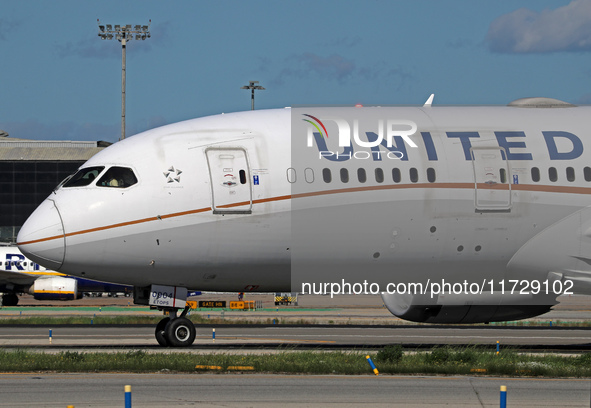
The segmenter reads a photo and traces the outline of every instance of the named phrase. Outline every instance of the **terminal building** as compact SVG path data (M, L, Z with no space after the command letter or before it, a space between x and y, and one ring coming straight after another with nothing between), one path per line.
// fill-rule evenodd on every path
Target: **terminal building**
M60 141L30 140L9 138L5 132L0 131L0 243L15 243L18 232L28 217L41 202L51 194L53 190L61 181L75 172L85 161L112 143L98 141Z

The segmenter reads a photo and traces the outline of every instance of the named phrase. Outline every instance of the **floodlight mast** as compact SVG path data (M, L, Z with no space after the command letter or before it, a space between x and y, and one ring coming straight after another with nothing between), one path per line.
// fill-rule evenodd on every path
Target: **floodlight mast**
M150 33L151 19L148 25L135 25L132 29L132 25L115 25L114 27L110 24L101 24L98 18L97 22L99 30L98 36L103 40L116 38L122 45L122 102L121 125L121 140L125 139L125 130L126 126L125 122L126 90L126 44L128 40L134 39L134 34L136 40L144 40L151 37Z
M259 81L249 81L249 85L247 86L242 86L241 89L250 89L251 91L251 110L254 110L254 91L257 90L265 90L265 88L259 85L254 85L259 83Z

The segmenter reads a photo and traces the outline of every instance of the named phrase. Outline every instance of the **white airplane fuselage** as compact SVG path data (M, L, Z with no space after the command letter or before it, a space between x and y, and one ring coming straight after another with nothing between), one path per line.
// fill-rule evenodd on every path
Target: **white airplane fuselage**
M366 280L384 287L389 283L405 280L448 279L458 281L499 283L502 279L573 280L575 293L591 293L591 107L528 108L520 107L366 107L362 108L314 108L322 123L334 125L336 116L360 118L360 133L386 136L390 118L416 124L416 132L409 137L418 147L412 147L399 135L393 148L382 144L370 148L352 144L352 151L337 145L335 137L319 138L322 128L312 128L313 146L300 145L291 129L303 119L291 109L256 111L220 115L187 121L151 130L114 144L87 161L81 169L97 167L97 181L112 166L131 169L138 181L131 186L110 188L94 182L84 186L61 186L36 210L21 230L17 241L23 253L40 264L57 271L86 278L138 286L167 285L207 291L301 291L301 281ZM307 154L294 153L294 143ZM295 268L303 274L294 279Z

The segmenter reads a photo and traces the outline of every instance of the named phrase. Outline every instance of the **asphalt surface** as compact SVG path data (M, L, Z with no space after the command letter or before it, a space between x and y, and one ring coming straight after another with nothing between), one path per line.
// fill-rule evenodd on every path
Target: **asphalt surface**
M546 379L474 377L374 376L331 376L236 374L172 374L163 372L150 374L90 373L61 374L57 373L0 373L0 407L124 407L124 385L132 385L133 407L189 406L212 407L355 407L365 404L381 407L499 407L499 386L508 386L508 407L590 407L590 379ZM225 318L267 319L277 317L287 321L305 318L321 323L398 324L390 327L346 327L224 326L216 327L216 342L211 338L212 327L199 326L195 345L185 352L225 352L229 349L251 353L260 347L266 353L280 345L290 348L325 347L332 348L379 347L386 344L401 343L408 345L454 344L480 344L495 347L498 339L502 345L531 346L552 349L567 346L584 350L591 349L591 329L563 329L556 320L589 320L588 297L568 298L552 312L536 319L538 324L545 324L552 318L555 325L535 328L488 327L402 326L400 320L390 315L375 298L356 296L333 301L326 297L302 298L299 309L282 308L268 312L272 298L263 300L268 311L246 312L225 312ZM158 347L154 338L154 326L103 327L90 324L86 326L52 326L52 343L49 342L49 327L19 326L0 326L0 347L16 349L24 348L52 352L67 350L98 351L129 349L144 349L150 352L172 351ZM128 306L129 298L81 299L74 304L58 302L42 307L32 299L25 299L25 308L2 308L0 317L47 315L150 314L157 312L135 310ZM203 315L219 316L220 311L199 311Z
M124 407L124 385L131 385L133 407L177 407L188 406L211 407L333 407L346 408L364 405L383 407L499 407L500 385L506 385L508 407L589 407L590 397L590 381L583 379L516 379L483 377L342 376L274 375L148 374L0 374L0 407L64 407L72 404L76 407Z
M450 344L473 345L488 345L495 347L498 340L502 346L536 346L540 348L558 348L565 346L583 350L591 348L591 329L566 329L554 326L537 328L486 327L474 328L464 326L448 328L442 326L378 327L318 327L314 326L300 327L265 326L221 326L216 328L215 342L212 335L213 327L196 326L198 335L192 349L277 347L282 346L290 348L313 348L317 347L334 348L354 348L362 346L372 346L379 347L389 344L420 345ZM158 348L154 335L154 327L148 326L64 326L51 328L53 339L49 342L49 327L27 326L0 327L0 347L29 348L94 348L103 350L110 347L117 348Z

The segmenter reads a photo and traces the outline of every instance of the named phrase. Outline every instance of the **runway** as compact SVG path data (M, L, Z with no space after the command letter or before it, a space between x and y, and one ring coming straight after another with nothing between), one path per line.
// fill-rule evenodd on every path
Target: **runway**
M372 376L229 374L173 374L160 372L151 374L87 373L48 373L0 374L0 407L63 407L69 404L78 407L104 407L123 406L124 385L132 385L134 406L151 407L171 406L232 407L331 407L348 408L368 404L379 407L499 407L499 386L508 386L508 407L589 407L591 381L587 379L544 379L479 377ZM547 350L591 350L591 328L565 328L555 323L553 327L458 326L398 325L389 326L329 325L288 326L284 325L198 325L196 343L188 349L160 348L154 338L154 327L146 325L111 326L90 325L70 326L0 326L0 348L38 350L50 353L70 350L97 352L141 349L151 353L183 352L192 353L272 353L281 350L316 349L377 349L389 344L402 344L406 347L429 347L440 344L481 345L494 349L497 339L503 346L516 346ZM393 319L390 315L379 316L381 309L368 309L358 313L361 321ZM350 310L316 311L318 316L337 321L339 314L347 315ZM216 331L215 343L212 338L213 327ZM49 344L49 329L52 329L52 340Z
M421 326L361 327L349 326L296 326L292 327L255 325L243 326L228 325L216 327L215 342L212 335L214 326L197 326L197 338L191 349L277 348L281 346L285 348L378 348L390 344L402 344L408 347L420 347L449 344L454 345L486 345L495 346L498 340L502 346L516 346L537 349L558 349L591 350L591 328L581 328L571 329L556 327L523 328L519 327ZM49 327L35 326L20 326L0 327L0 347L9 348L57 348L79 349L134 348L159 349L154 336L154 326L110 326L89 325L52 327L52 339L49 343Z
M380 407L405 407L416 408L449 406L458 407L499 407L499 387L506 384L508 407L589 407L590 395L590 381L583 379L525 379L457 377L365 376L275 375L147 374L77 374L0 374L0 407L63 407L69 404L77 407L105 407L124 406L124 385L132 385L132 406L151 407L178 407L187 406L212 407L334 407L344 408L357 407L363 404Z

